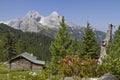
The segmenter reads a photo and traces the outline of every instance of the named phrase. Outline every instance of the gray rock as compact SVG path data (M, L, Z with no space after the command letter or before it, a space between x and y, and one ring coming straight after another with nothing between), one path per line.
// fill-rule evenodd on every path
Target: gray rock
M98 80L100 78L89 78L86 80Z
M74 80L73 77L65 77L64 80Z
M118 80L114 75L108 74L104 74L103 76L98 79L99 80Z
M86 78L88 79L84 78L76 78L76 79L72 77L65 77L64 80L98 80L98 78Z
M87 79L85 78L80 79L82 78L77 79L79 78L75 79L72 77L65 77L64 80L119 80L113 75L109 74L105 74L99 78L88 78Z

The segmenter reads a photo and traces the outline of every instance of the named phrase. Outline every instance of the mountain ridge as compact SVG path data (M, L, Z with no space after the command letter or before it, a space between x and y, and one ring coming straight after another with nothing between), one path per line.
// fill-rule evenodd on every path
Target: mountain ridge
M44 16L40 15L38 11L32 10L33 11L29 11L23 18L17 18L19 19L10 20L3 23L6 23L8 25L13 27L13 28L22 30L24 32L35 32L44 34L48 36L53 37L55 36L60 26L60 23L62 19L62 15L61 17L58 12L54 11L49 15L48 16ZM69 31L72 38L75 38L79 40L81 39L81 35L84 33L85 27L82 27L75 24L71 22L67 21L65 21L68 33ZM96 35L97 33L96 38L97 39L99 40L96 40L100 43L102 41L101 38L102 40L104 36L105 38L105 33L101 31L97 30L93 28L92 28L94 31Z
M25 26L24 27L28 26L31 27L29 26L36 27L36 25L34 26L31 25L38 23L37 24L39 23L40 26L38 27L42 27L47 26L49 28L59 28L60 24L59 23L61 22L62 16L61 17L57 11L53 11L50 15L46 16L44 16L40 15L38 11L32 10L33 11L29 11L23 18L13 19L15 20L10 20L2 22L0 23L5 23L6 24L13 27L13 28L20 29L23 31L30 31L36 32L36 30L28 30L30 29L26 30L25 28L25 30L22 28L19 27L24 25L20 25L22 24L20 23L24 23ZM70 22L66 21L66 25L69 27L77 27L75 26L79 27L79 26ZM25 23L23 22L35 22L33 24L29 25L27 25L25 24L29 24L27 23Z

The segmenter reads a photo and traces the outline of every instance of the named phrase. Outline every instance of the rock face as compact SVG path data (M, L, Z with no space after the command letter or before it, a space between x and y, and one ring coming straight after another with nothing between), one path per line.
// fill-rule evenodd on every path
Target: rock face
M62 15L61 17L56 11L54 11L48 16L40 18L42 19L38 22L40 23L44 26L46 26L50 28L58 28L60 26L59 21L60 23L62 19ZM69 24L69 26L70 26L70 25Z
M62 16L61 16L55 11L54 11L48 16L44 16L40 15L37 11L33 10L31 11L30 11L22 18L17 19L8 21L5 23L4 21L4 23L9 25L10 26L11 26L16 29L21 29L23 31L34 32L38 32L42 29L40 28L51 28L49 29L53 28L58 29L60 25L61 19L62 21ZM78 26L66 21L66 25L69 27L78 27Z
M46 16L44 16L40 15L37 11L33 10L31 11L30 11L22 18L11 20L5 21L7 22L0 21L0 23L4 23L16 29L19 29L25 32L39 32L46 35L47 36L51 37L53 38L58 30L59 26L60 28L60 23L62 19L62 15L61 17L56 11L53 11L50 15ZM66 25L68 33L69 31L72 38L75 38L79 40L81 39L81 35L84 33L85 27L81 26L79 26L71 22L65 20ZM93 28L94 33L95 31L97 41L98 41L100 44L102 39L105 35L105 33L101 31L97 30L94 30Z
M38 32L40 27L42 27L42 23L41 25L39 22L42 17L37 11L32 11L28 12L25 16L25 17L13 20L10 20L8 23L8 25L13 27L13 28L22 30L23 31L36 32Z

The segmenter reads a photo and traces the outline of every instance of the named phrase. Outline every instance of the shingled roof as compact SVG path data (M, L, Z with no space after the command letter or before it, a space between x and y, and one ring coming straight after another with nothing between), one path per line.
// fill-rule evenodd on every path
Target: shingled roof
M19 57L22 57L30 61L31 62L35 63L36 64L45 65L45 61L37 60L36 57L26 52L23 53L9 60L8 62L10 62L15 59Z

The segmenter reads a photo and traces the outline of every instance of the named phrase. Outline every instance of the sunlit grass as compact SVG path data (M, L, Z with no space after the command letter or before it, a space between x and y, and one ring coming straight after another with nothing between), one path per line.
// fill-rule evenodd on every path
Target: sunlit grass
M28 70L18 69L14 69L10 70L6 64L4 64L0 63L0 80L47 80L47 79L49 76L49 72L48 72L44 70L34 70L36 71L32 70Z

